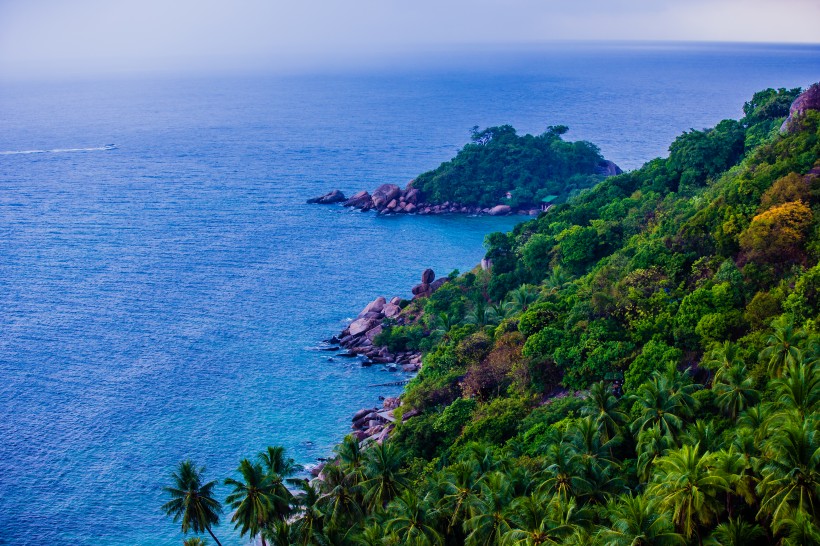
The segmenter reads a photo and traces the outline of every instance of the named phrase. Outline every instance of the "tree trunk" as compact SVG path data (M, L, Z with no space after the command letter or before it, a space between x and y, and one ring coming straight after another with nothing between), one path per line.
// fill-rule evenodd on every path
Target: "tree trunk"
M210 527L206 527L206 529L218 546L222 546L220 542L213 533Z

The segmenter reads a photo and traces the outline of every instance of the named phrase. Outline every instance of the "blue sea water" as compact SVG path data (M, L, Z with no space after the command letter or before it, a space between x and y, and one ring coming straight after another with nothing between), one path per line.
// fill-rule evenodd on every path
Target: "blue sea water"
M367 387L398 376L315 350L318 341L335 333L376 295L407 295L426 266L440 274L472 268L481 259L484 235L510 227L521 218L388 217L304 204L305 199L336 187L348 193L389 182L399 184L451 157L467 139L471 127L510 123L523 132L541 132L549 125L570 125L568 138L593 140L609 158L628 170L665 153L670 141L683 130L711 126L724 117L740 117L742 103L761 88L805 86L820 79L820 48L775 46L603 46L580 45L466 56L452 55L381 70L319 75L151 78L0 85L0 544L69 543L83 545L180 544L179 528L161 514L162 488L175 464L186 456L207 467L206 478L221 480L266 445L283 444L298 462L309 464L326 455L348 429L351 412L399 389ZM230 529L228 517L216 531L226 544L246 542Z

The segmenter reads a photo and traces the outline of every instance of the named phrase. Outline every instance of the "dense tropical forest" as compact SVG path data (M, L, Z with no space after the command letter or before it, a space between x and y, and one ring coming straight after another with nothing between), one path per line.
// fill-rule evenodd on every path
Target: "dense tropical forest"
M298 470L279 448L270 448L254 460L242 460L224 510L198 466L186 460L174 474L165 510L189 533L213 532L224 516L244 534L268 544L433 545L641 544L794 545L820 544L820 321L820 111L805 111L784 134L778 131L799 89L759 91L745 106L742 120L724 120L712 129L686 131L671 144L669 158L653 160L636 171L612 177L508 233L487 236L489 267L455 276L429 297L404 303L405 324L388 326L376 340L395 349L423 350L424 367L407 388L396 416L407 416L384 443L364 447L348 436L317 480L292 478Z
M443 163L437 168L419 175L411 185L421 191L424 200L434 203L454 202L489 208L503 202L514 208L537 206L546 200L550 203L559 203L583 189L593 186L602 179L601 170L605 162L597 147L586 141L566 142L561 137L569 129L565 126L552 126L540 135L518 135L513 127L505 125L481 130L475 126L471 132L471 142L464 146L453 159Z

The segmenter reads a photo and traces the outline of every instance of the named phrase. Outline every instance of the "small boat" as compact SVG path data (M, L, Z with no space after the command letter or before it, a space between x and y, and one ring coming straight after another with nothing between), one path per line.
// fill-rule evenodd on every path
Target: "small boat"
M114 144L106 144L104 147L105 150L110 150L115 149L118 147Z

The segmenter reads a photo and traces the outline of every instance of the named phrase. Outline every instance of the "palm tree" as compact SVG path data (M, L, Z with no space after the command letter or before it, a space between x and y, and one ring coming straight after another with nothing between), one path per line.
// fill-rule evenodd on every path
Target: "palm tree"
M546 492L552 495L557 495L566 500L576 495L579 490L589 490L589 483L583 478L583 471L578 464L577 459L567 444L560 443L551 445L547 448L546 457L549 464L544 472L545 479L538 488L539 493Z
M571 280L571 276L560 266L554 266L548 276L543 283L548 296L556 293L567 284Z
M161 507L165 514L172 517L175 523L181 520L181 530L185 535L190 531L197 533L205 531L209 533L218 546L222 545L213 533L211 528L219 523L219 518L222 508L220 503L213 496L213 491L216 481L202 484L202 475L205 471L204 467L197 469L192 460L185 460L180 463L176 472L170 474L174 485L162 488L172 499Z
M722 367L720 373L716 374L713 386L717 404L730 419L734 421L740 412L758 402L761 394L754 388L754 381L747 375L747 371L744 365L735 364L727 369Z
M426 502L422 500L411 490L407 488L389 504L391 518L387 521L386 527L387 531L396 535L403 544L410 546L430 546L442 544L443 539L434 526L434 512Z
M725 341L724 343L714 346L704 359L702 365L714 373L714 380L717 381L720 375L726 371L736 366L746 366L740 355L740 347L729 341Z
M746 522L739 518L731 518L726 522L722 523L717 526L704 544L710 546L747 546L754 543L765 536L765 532L759 525Z
M656 461L656 471L652 482L647 489L647 495L657 500L659 508L663 510L672 510L672 516L675 526L688 539L698 532L698 524L709 524L721 512L721 504L717 499L717 493L728 490L728 484L725 478L714 470L714 456L707 452L700 456L699 445L685 445L681 448L670 452Z
M545 544L559 544L562 539L569 536L580 526L589 522L589 510L579 509L574 499L567 502L561 501L559 497L550 498L543 495L532 494L528 496L516 498L512 501L509 521L512 527L503 537L503 544L529 546Z
M657 426L663 434L675 439L683 427L684 419L692 413L684 399L684 395L674 389L662 375L656 373L651 379L640 386L634 398L641 409L641 415L637 420L633 421L634 433L639 434L645 429Z
M303 470L302 466L295 463L292 458L285 458L285 448L280 446L268 446L266 451L259 453L258 457L269 475L276 475L282 478L286 478L291 476L297 472Z
M199 537L192 537L184 540L183 542L183 546L206 546L208 542Z
M464 520L471 502L481 492L478 479L477 467L473 462L461 461L449 467L443 478L445 493L441 500L440 512L450 515L447 530L448 535L453 533L456 527L456 523Z
M363 451L358 440L351 435L347 435L343 440L334 450L338 457L338 463L344 471L353 485L358 485L363 481L364 463L365 459Z
M783 546L798 546L815 545L820 544L820 529L816 524L814 518L803 512L798 512L792 517L787 517L783 518L777 528L777 534L784 534Z
M654 505L643 495L636 496L630 495L623 495L608 505L608 513L612 528L601 531L600 537L607 545L618 546L656 545L660 546L673 545L686 545L683 536L675 532L667 512L658 511Z
M805 364L799 361L787 364L785 376L772 381L771 385L777 394L780 406L789 411L794 411L800 420L816 412L820 405L820 370L817 365Z
M293 501L293 496L283 482L286 478L303 469L301 465L296 464L292 458L285 458L285 448L280 446L268 446L266 450L258 454L258 460L263 466L269 479L276 485L275 490L276 499L275 513L282 517L288 516L291 511L291 505Z
M363 514L362 508L359 503L360 496L359 491L361 486L353 484L350 477L339 466L330 464L324 467L323 472L324 478L322 482L322 494L315 503L325 515L327 526L335 528L340 528L361 518Z
M243 481L227 478L224 485L233 486L233 492L226 497L226 502L235 511L231 521L235 523L235 528L240 528L240 537L248 533L253 538L260 534L262 530L276 519L281 519L283 515L276 512L276 504L284 500L277 496L278 486L282 483L271 479L260 463L253 464L247 459L243 459L238 469ZM262 545L266 545L265 538L262 534Z
M576 464L580 465L586 472L614 465L615 461L611 455L612 449L617 443L617 438L604 441L600 432L598 424L591 416L587 416L575 422L568 432L568 448Z
M439 312L435 317L435 328L434 332L445 335L454 327L460 323L460 319L454 314L450 314L446 312Z
M675 446L674 439L667 435L662 434L659 426L655 425L640 432L637 441L637 463L638 477L643 481L648 481L651 475L652 468L656 460L663 455L666 450Z
M747 505L755 505L756 497L754 492L756 479L753 473L752 460L736 448L734 443L729 448L716 452L714 460L715 468L726 480L729 487L726 491L726 510L730 518L734 515L734 496L741 497Z
M319 502L321 495L319 490L307 480L301 480L296 484L300 491L296 494L295 499L298 513L298 517L292 522L292 532L294 543L304 545L311 544L316 534L321 532L324 521L324 515L321 511Z
M531 285L525 284L509 293L508 297L503 306L505 311L508 315L513 313L526 311L528 307L537 301L538 297L538 293L537 288Z
M798 362L802 353L799 346L805 341L807 337L804 331L794 326L793 320L783 320L773 324L774 330L765 340L767 347L760 352L760 359L768 361L768 372L771 377L779 377L786 366Z
M591 416L595 419L602 437L605 442L614 438L620 433L621 428L626 421L626 415L618 408L619 404L617 398L613 394L611 389L602 381L593 384L590 388L588 396L586 400L587 404L581 409L581 415Z
M490 326L498 322L496 315L483 299L480 298L475 300L472 307L465 316L464 322L470 324L475 324L480 329Z
M402 455L393 444L388 442L384 442L366 450L365 473L365 481L361 484L364 491L364 499L369 509L374 510L381 509L404 489L408 487L409 484L402 469Z
M763 467L760 472L763 477L757 488L762 497L760 509L758 516L771 515L775 529L781 521L797 512L803 512L812 517L817 517L820 504L820 439L814 418L797 422L788 420L777 429L765 446L767 463Z
M500 544L502 538L510 529L509 515L510 491L509 485L503 473L494 471L481 482L481 495L471 500L470 511L471 517L464 523L464 527L468 534L465 542L466 546Z

